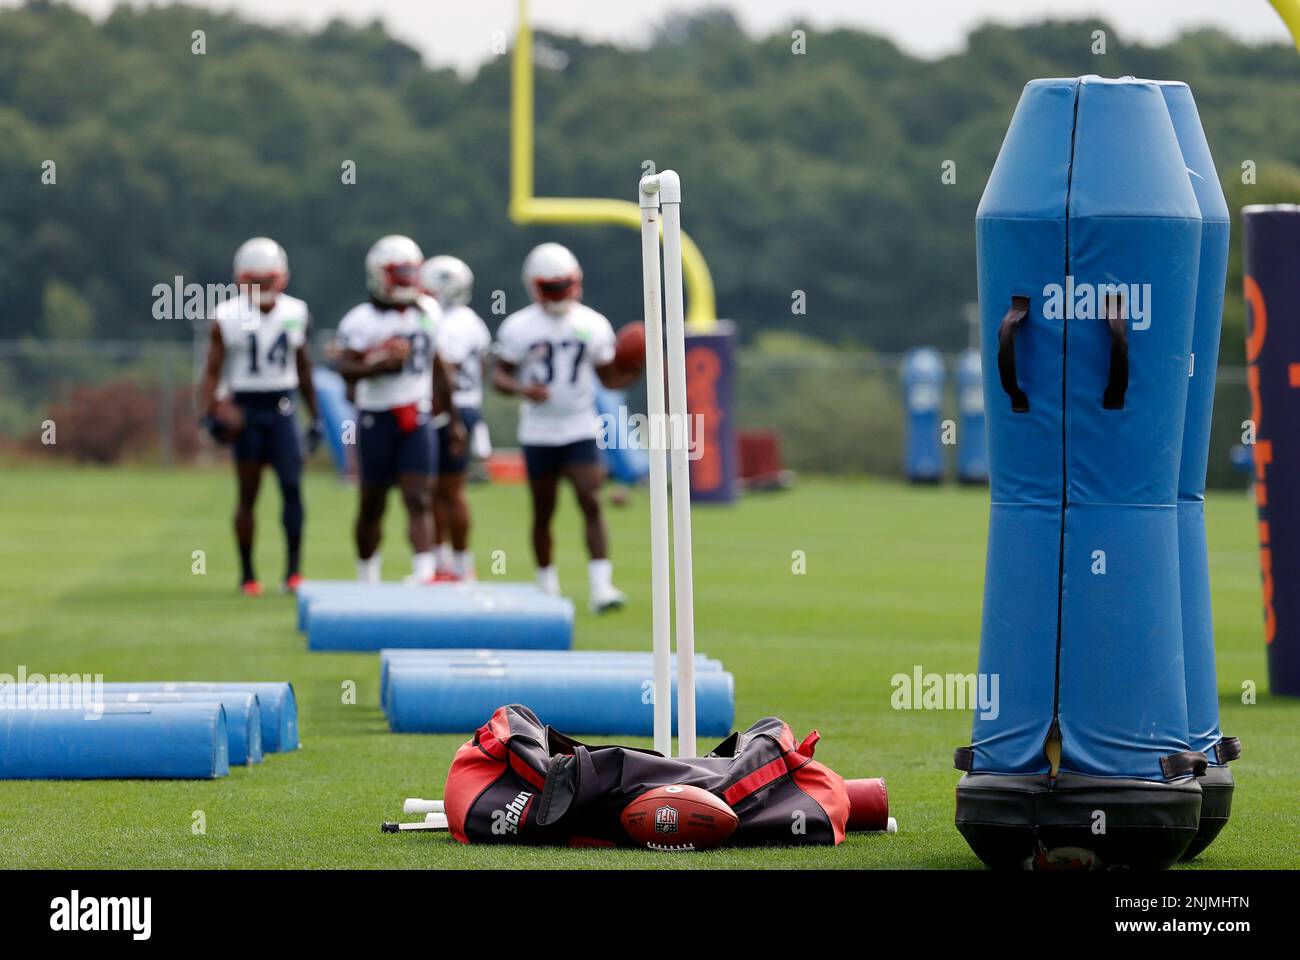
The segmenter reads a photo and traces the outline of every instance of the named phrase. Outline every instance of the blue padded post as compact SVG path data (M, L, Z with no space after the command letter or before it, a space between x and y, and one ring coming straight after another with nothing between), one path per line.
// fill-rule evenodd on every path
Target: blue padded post
M0 708L0 779L209 779L229 774L225 712L219 702L175 704L103 704L102 710L25 708Z
M1223 738L1220 727L1204 505L1213 406L1230 238L1229 211L1190 88L1182 82L1161 82L1159 86L1166 102L1203 221L1199 274L1177 502L1179 534L1181 610L1190 749L1206 753L1210 766L1201 782L1203 797L1200 830L1184 857L1195 857L1216 837L1228 820L1234 784L1226 762L1237 754L1238 744L1234 738L1220 748Z
M1089 78L1033 81L1025 89L979 208L977 223L982 348L986 379L992 499L979 670L1000 677L1000 709L976 716L971 747L959 751L958 826L981 859L998 866L1050 862L1061 847L1113 865L1160 866L1176 860L1195 835L1202 792L1193 777L1205 760L1189 750L1179 583L1178 486L1202 236L1202 218L1161 88L1149 81ZM1105 833L1095 830L1097 809L1107 817Z

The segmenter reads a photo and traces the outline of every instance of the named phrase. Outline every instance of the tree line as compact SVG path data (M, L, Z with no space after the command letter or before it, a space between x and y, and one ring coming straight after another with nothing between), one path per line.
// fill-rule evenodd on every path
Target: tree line
M226 281L234 247L249 235L269 233L290 251L294 292L307 300L324 328L364 296L362 259L369 244L384 232L408 232L430 253L455 253L476 270L480 308L523 304L518 267L527 248L546 238L571 245L585 264L587 300L620 324L640 311L639 250L634 234L621 228L522 228L507 220L509 61L496 56L469 77L430 64L379 25L331 23L315 31L269 27L197 7L117 8L99 22L61 3L34 0L0 14L0 337L184 339L190 322L155 319L152 298L159 283ZM537 195L632 198L645 162L678 168L689 190L683 221L713 269L720 313L737 320L745 334L785 328L836 346L896 350L919 342L960 349L967 337L963 306L975 297L974 210L1021 89L1033 77L1095 73L1181 79L1191 84L1234 212L1246 202L1300 201L1300 91L1295 50L1283 44L1251 46L1213 31L1191 32L1164 46L1134 45L1104 22L1085 20L975 29L961 52L932 61L911 56L880 36L849 29L747 35L728 12L714 10L665 23L646 48L633 49L545 33L537 41L558 52L537 68ZM1235 237L1223 362L1243 359L1239 243ZM1104 31L1106 53L1096 53L1096 31Z

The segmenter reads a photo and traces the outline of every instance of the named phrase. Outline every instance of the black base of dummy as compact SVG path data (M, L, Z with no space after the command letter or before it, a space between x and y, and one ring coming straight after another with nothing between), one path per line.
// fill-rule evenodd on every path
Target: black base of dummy
M1053 783L1046 775L964 774L957 787L956 825L972 849L986 865L996 869L1161 869L1176 863L1197 837L1202 804L1201 782L1191 777L1171 782L1092 777L1062 772Z
M1235 782L1227 765L1211 765L1204 776L1197 779L1203 794L1199 827L1194 840L1182 856L1182 860L1189 860L1197 856L1209 846L1227 824L1230 814Z

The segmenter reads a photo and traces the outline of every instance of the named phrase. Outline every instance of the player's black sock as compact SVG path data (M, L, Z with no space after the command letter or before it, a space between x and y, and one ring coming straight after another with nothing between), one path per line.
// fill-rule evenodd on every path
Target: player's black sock
M300 538L292 538L288 541L287 550L287 565L285 579L287 580L292 576L299 573L300 557Z
M242 569L242 581L246 583L256 580L253 569L252 552L252 546L239 545L239 549Z

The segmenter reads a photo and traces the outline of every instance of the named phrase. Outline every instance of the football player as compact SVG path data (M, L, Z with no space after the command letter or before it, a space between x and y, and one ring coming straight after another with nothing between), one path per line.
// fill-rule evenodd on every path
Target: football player
M491 382L500 392L522 397L517 437L524 451L532 501L532 537L539 587L552 594L560 593L550 529L561 476L573 485L585 523L586 545L589 557L589 606L595 613L620 608L626 596L613 585L607 537L599 495L605 472L596 441L600 433L594 397L596 380L613 389L626 387L640 376L613 363L617 339L607 318L582 303L582 269L571 251L556 243L544 243L532 250L523 263L523 282L534 302L506 318L498 332Z
M355 529L359 581L378 582L381 578L380 544L384 511L391 486L399 486L408 516L408 535L414 552L412 582L432 583L436 573L433 532L432 491L437 459L437 442L432 423L435 399L449 419L449 452L458 456L465 443L464 427L451 396L450 378L437 353L435 338L440 308L420 289L419 272L424 259L419 246L407 236L391 235L377 240L364 259L370 299L350 310L338 326L338 372L350 383L354 383L359 418L358 447L361 474L359 507Z
M441 312L436 347L452 378L452 399L467 435L472 436L481 418L484 370L492 338L485 321L468 305L472 296L473 274L467 264L453 256L436 256L424 262L420 273L421 287L437 302ZM466 443L457 454L453 452L450 423L438 425L438 473L434 491L435 547L439 578L470 579L474 575L472 557L469 551L470 512L465 492L469 455Z
M279 244L266 237L254 237L239 247L234 256L234 277L240 292L218 306L210 330L207 361L198 391L206 427L221 440L232 443L239 493L233 524L241 560L241 591L250 597L263 593L253 566L254 510L264 466L273 467L282 495L282 521L288 545L284 588L291 593L301 584L300 552L304 515L300 486L303 456L295 415L295 393L300 395L312 421L307 436L308 450L314 450L322 436L307 339L310 317L306 303L285 293L289 277L287 256ZM233 394L233 404L218 398L223 382Z

